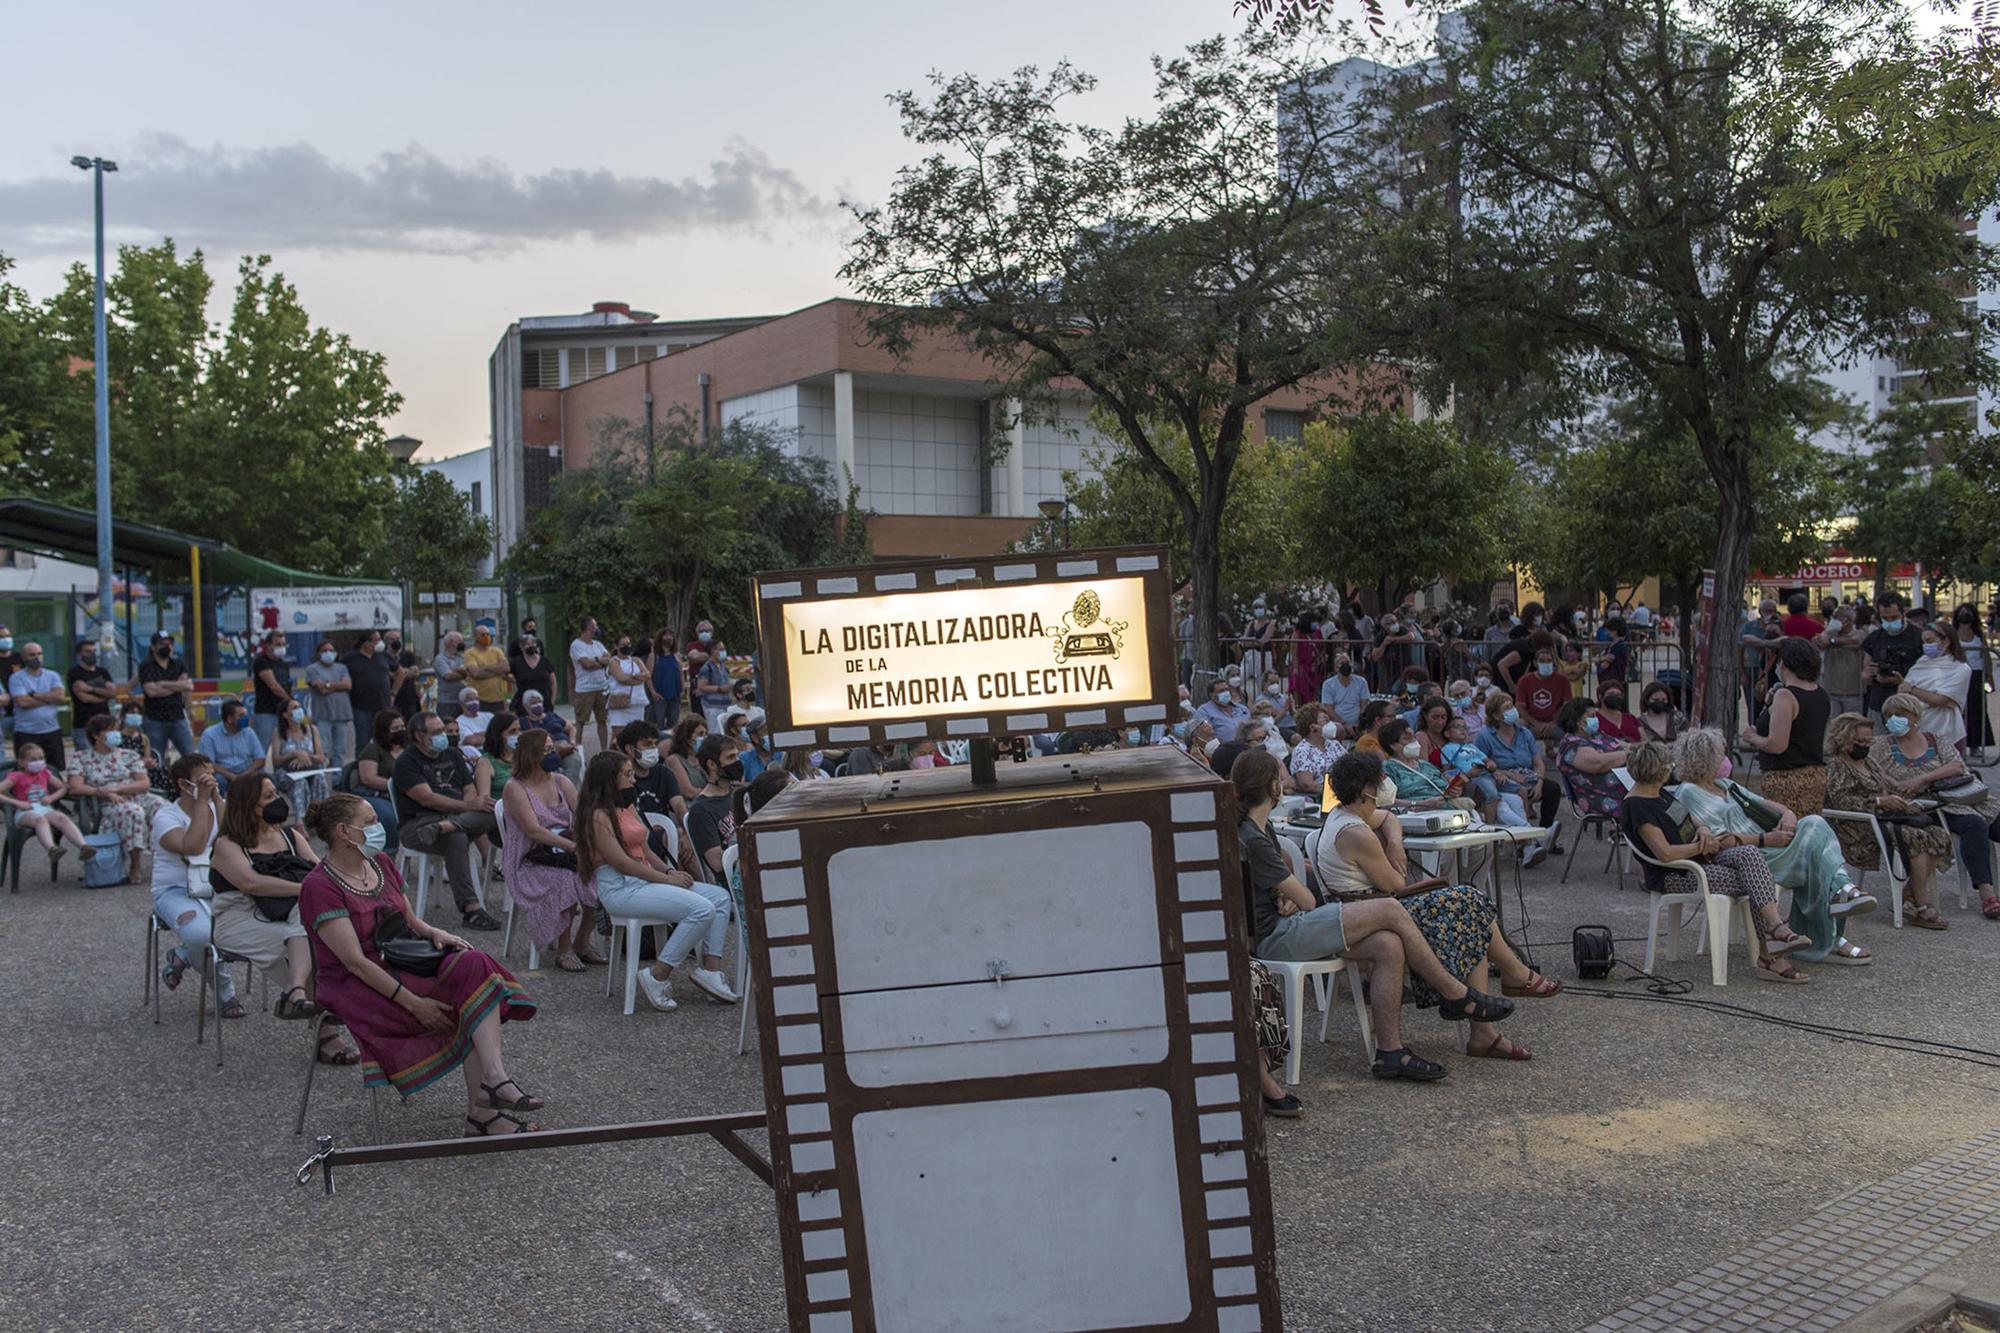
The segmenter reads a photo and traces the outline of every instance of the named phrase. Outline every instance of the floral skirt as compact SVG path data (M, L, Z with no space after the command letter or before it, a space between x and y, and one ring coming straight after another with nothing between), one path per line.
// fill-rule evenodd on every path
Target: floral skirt
M1250 961L1252 987L1252 1012L1256 1038L1268 1069L1275 1073L1283 1067L1289 1052L1289 1033L1285 1015L1281 985L1273 974L1258 960L1253 957Z
M1760 774L1760 794L1789 808L1800 818L1818 814L1826 807L1827 771L1823 765L1765 771Z
M1492 928L1498 912L1483 890L1471 885L1459 885L1437 889L1401 900L1422 935L1448 971L1464 982L1486 959ZM1419 1008L1436 1007L1442 996L1412 972L1409 980Z

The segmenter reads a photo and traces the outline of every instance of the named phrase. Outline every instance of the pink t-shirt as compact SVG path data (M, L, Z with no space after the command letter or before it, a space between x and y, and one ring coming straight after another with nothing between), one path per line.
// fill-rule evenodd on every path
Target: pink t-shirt
M10 796L19 801L45 804L54 785L53 775L47 770L35 775L18 769L8 775L7 779Z

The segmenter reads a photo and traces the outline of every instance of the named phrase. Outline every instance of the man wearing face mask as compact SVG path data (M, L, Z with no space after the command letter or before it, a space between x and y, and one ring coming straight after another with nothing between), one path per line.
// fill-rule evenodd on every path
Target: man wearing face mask
M492 626L482 620L474 626L474 645L464 650L464 669L467 682L475 689L485 712L498 712L513 695L514 687L506 654L495 644Z
M79 754L90 747L86 729L90 721L111 712L117 697L117 690L108 671L101 665L99 643L93 639L85 639L78 644L76 660L65 675L72 708L72 739Z
M648 814L672 814L672 800L676 792L668 769L660 763L658 728L642 720L628 723L615 736L615 747L633 761L636 791L635 805L642 817ZM655 849L664 857L665 853L663 846Z
M1573 695L1569 681L1556 667L1553 636L1545 630L1537 630L1533 639L1534 659L1532 668L1519 679L1514 697L1530 729L1538 739L1546 740L1554 735L1556 716Z
M351 697L352 681L346 667L339 662L337 651L331 641L323 641L304 674L307 692L304 697L311 717L320 730L330 766L344 770L348 762L356 758L353 709Z
M220 789L226 796L230 784L238 778L262 773L266 766L267 747L258 740L250 724L250 714L239 699L231 699L222 704L220 724L206 727L201 736L198 749L213 764Z
M1329 709L1344 738L1353 738L1361 709L1368 696L1368 685L1353 669L1350 654L1341 651L1334 659L1334 671L1321 686L1320 702Z
M1238 729L1250 716L1250 709L1237 696L1226 678L1211 682L1208 699L1196 711L1196 716L1209 723L1216 737L1225 744L1234 740Z
M458 716L458 693L468 683L463 639L457 630L445 632L433 664L437 685L437 710L440 716L449 721Z
M21 658L15 647L10 627L0 622L0 740L10 740L13 733L13 716L11 698L5 687L14 672L20 668ZM0 760L4 760L7 753L7 745L0 742Z
M65 753L57 709L68 698L62 677L45 667L41 645L30 641L21 650L22 665L9 677L8 685L15 716L14 744L17 749L31 743L40 746L50 769L61 773L65 767Z
M195 742L186 714L186 706L194 688L185 663L175 653L174 637L164 630L153 634L148 656L139 666L136 679L143 702L144 729L148 743L161 763L167 760L167 743L171 738L177 755L196 754Z
M261 744L268 747L280 716L290 711L294 701L286 635L281 631L274 631L266 636L251 664L251 676L254 692L254 706L251 721L253 730Z
M1386 683L1398 677L1411 666L1419 665L1420 639L1412 622L1396 612L1385 612L1380 624L1379 636L1369 656L1377 677Z
M472 880L470 850L473 839L494 834L497 828L493 799L475 791L473 769L461 750L450 744L444 721L433 712L423 710L409 722L410 742L393 765L393 785L402 845L443 858L452 895L468 930L496 930L502 924L480 905Z
M1866 685L1865 706L1869 714L1879 720L1883 702L1901 690L1904 675L1922 656L1922 631L1910 621L1906 613L1907 602L1900 593L1886 590L1876 602L1880 625L1861 643L1862 659L1861 677Z
M1852 603L1838 603L1830 609L1824 630L1810 640L1822 655L1821 687L1827 691L1834 715L1863 712L1864 690L1861 647L1868 633L1857 624L1857 607Z

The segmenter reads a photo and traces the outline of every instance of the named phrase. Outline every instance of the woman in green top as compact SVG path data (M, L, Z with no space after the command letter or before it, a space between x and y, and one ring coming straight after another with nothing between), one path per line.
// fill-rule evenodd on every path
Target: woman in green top
M1423 757L1423 738L1400 717L1383 723L1377 737L1387 756L1384 766L1385 775L1395 784L1398 804L1421 810L1445 807L1450 804L1448 782L1440 769Z
M495 715L489 723L475 777L475 785L495 801L499 800L506 785L512 776L512 762L521 729L517 715L504 711Z

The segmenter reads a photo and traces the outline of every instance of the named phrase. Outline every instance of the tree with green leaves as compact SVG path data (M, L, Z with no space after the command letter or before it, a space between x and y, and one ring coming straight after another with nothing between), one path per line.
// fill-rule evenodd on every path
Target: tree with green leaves
M1297 581L1308 533L1296 517L1308 482L1308 455L1294 443L1245 442L1231 484L1231 514L1220 535L1219 590L1223 600L1245 600ZM1173 587L1185 586L1193 575L1192 541L1175 498L1154 469L1131 451L1114 445L1085 455L1088 473L1065 472L1063 485L1072 510L1066 533L1061 523L1039 521L1019 546L1027 550L1053 550L1066 542L1078 547L1167 543ZM1167 430L1160 433L1162 455L1190 487L1194 484L1194 459L1184 440Z
M1450 421L1377 413L1340 423L1313 423L1306 428L1307 469L1298 519L1306 535L1301 573L1373 589L1383 607L1396 605L1405 594L1439 582L1491 581L1506 570L1521 500L1513 462L1460 433Z
M1428 281L1402 249L1368 243L1381 215L1366 196L1329 185L1349 122L1330 120L1304 91L1317 59L1272 31L1255 28L1156 60L1153 110L1108 130L1071 113L1095 80L1065 64L985 82L970 75L935 78L931 95L894 94L906 138L927 154L898 174L883 205L855 209L859 231L840 275L879 308L871 331L894 351L925 335L953 338L986 356L1001 391L1022 400L1031 414L1056 391L1082 389L1115 427L1115 438L1166 490L1189 545L1198 663L1213 669L1226 521L1253 411L1274 393L1306 385L1349 408L1401 394L1388 377L1334 373L1370 364L1376 348L1357 333L1382 321L1358 316L1398 287Z
M655 423L650 463L644 429L619 417L589 422L596 444L589 465L566 470L557 480L550 504L530 517L527 533L508 556L507 569L550 595L556 619L572 623L586 611L606 625L643 632L663 618L684 633L701 617L713 621L726 643L748 644L756 639L750 593L755 574L764 570L867 563L870 555L866 522L851 481L843 495L824 460L796 455L779 432L747 421L728 423L713 443L705 443L693 416L677 408Z
M476 576L479 564L491 547L491 528L487 520L472 506L471 499L441 473L421 468L399 486L386 523L387 539L383 544L381 565L385 572L417 593L460 594ZM439 630L442 601L433 597L433 631Z
M1822 238L1769 203L1813 176L1817 159L1775 119L1762 115L1798 64L1851 39L1867 47L1870 15L1887 23L1897 8L1884 0L1828 8L1783 0L1697 0L1672 8L1626 0L1563 7L1540 0L1477 0L1455 13L1435 67L1370 90L1382 149L1423 144L1444 158L1450 188L1412 189L1403 152L1385 159L1389 187L1422 205L1408 209L1412 237L1427 234L1439 277L1416 353L1437 400L1449 389L1475 401L1536 375L1562 387L1578 413L1605 397L1651 397L1691 439L1718 500L1714 564L1721 616L1738 606L1763 520L1758 494L1759 410L1792 371L1832 352L1892 350L1921 365L1953 368L1971 383L1991 383L1995 364L1960 290L1995 280L1995 255L1968 241L1956 218L1985 203L1968 177L1945 178L1921 197L1890 200L1880 222ZM1719 651L1710 664L1705 714L1728 725L1735 719L1736 655Z
M113 509L119 516L199 533L284 564L338 574L361 572L376 562L400 470L384 444L384 424L400 405L382 357L311 321L295 290L264 256L242 260L228 325L214 327L205 313L214 286L200 250L183 257L170 239L154 246L121 246L115 271L107 277L107 354L110 366ZM63 288L32 314L24 299L0 292L0 355L14 355L32 375L3 391L32 425L18 475L27 494L90 507L95 480L93 378L86 368L94 354L91 274L79 264L70 268Z

